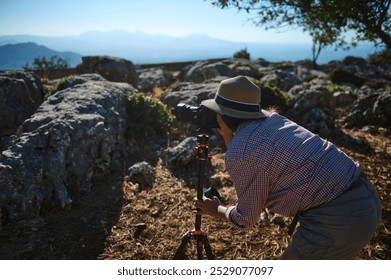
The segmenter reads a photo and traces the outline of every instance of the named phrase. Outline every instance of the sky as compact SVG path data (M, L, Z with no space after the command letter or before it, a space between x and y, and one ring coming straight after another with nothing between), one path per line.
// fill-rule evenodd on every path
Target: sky
M210 0L0 0L0 35L26 35L59 36L78 35L90 31L103 31L122 30L131 32L139 31L154 35L158 34L179 37L184 37L191 34L204 34L214 38L223 39L236 42L278 42L301 43L311 43L311 38L299 29L280 32L273 30L266 30L253 24L248 19L252 17L244 11L240 12L235 9L223 9L213 6Z

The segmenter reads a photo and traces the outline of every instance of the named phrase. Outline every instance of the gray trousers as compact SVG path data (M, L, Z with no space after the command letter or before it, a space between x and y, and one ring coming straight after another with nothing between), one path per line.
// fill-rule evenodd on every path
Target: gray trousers
M287 249L294 255L300 259L314 259L318 260L323 259L329 260L342 259L352 259L371 239L375 233L381 217L381 204L378 193L365 174L361 171L357 179L351 184L355 184L354 188L348 190L335 199L318 207L309 210L299 214L299 221L300 225Z

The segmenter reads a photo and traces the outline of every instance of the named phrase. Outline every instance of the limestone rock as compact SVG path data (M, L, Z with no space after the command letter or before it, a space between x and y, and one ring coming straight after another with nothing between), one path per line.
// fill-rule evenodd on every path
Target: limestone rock
M130 61L122 58L106 56L86 56L82 58L82 64L78 65L77 68L78 73L82 74L89 73L97 73L99 74L109 81L129 83L134 87L138 88L138 76L134 64Z
M58 92L46 100L31 117L24 122L17 130L17 137L9 147L0 154L0 204L2 219L15 220L38 217L46 205L57 205L64 208L71 207L73 201L78 199L80 195L91 190L93 183L105 179L113 172L118 172L122 167L124 158L129 151L126 138L128 117L126 107L128 94L136 91L131 85L123 83L116 83L100 81L88 81L82 84Z

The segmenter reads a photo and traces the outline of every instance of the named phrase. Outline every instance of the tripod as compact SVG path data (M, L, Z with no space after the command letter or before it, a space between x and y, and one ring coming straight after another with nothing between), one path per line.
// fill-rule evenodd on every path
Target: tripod
M214 259L213 253L206 234L201 229L201 215L196 215L195 222L195 230L189 231L183 236L182 241L174 256L174 260L182 259L188 243L191 238L194 238L196 242L197 254L197 259L202 260L203 258L203 249L205 249L206 255L208 259ZM196 149L197 153L198 163L198 174L197 197L199 200L203 199L204 191L203 192L204 180L205 164L208 158L208 145L207 145L209 137L205 134L199 134L197 138L198 145Z

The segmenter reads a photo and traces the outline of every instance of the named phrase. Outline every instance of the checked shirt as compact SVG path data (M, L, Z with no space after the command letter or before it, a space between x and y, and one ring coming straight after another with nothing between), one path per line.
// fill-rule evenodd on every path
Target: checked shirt
M227 170L235 187L237 196L237 205L228 208L226 215L229 221L236 226L242 228L248 228L255 224L264 208L284 216L293 216L298 212L320 205L336 198L350 185L353 175L359 165L334 145L284 117L278 114L274 113L262 120L242 123L239 127L227 150L225 161Z

